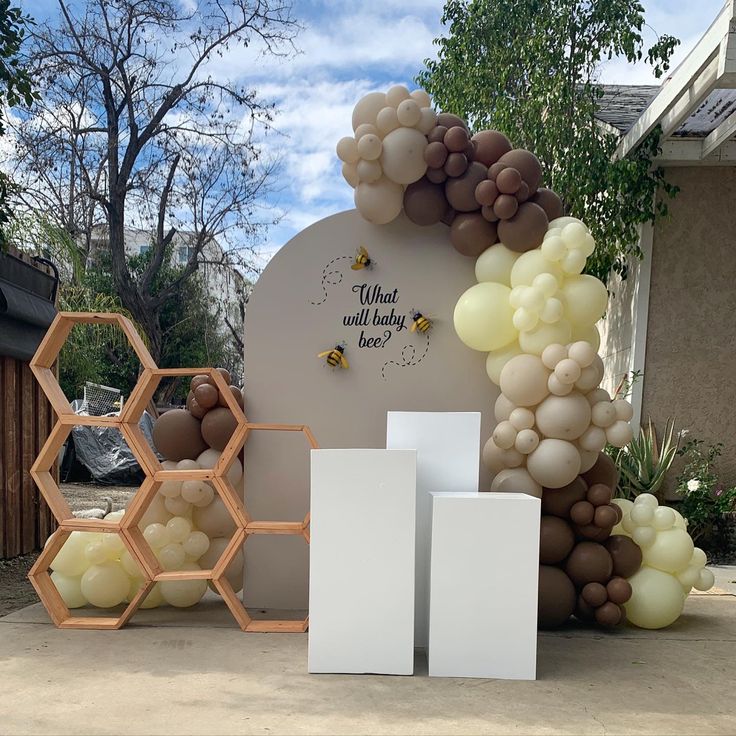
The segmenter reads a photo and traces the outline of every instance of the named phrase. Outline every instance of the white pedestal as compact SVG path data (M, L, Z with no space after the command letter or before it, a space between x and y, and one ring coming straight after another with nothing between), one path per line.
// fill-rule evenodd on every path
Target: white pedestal
M495 493L448 494L436 492L433 497L431 556L430 611L428 662L430 676L518 679L536 679L538 559L540 511L540 500L523 494Z
M480 456L480 412L389 412L387 418L387 448L392 449L417 449L416 555L415 647L426 648L428 639L429 567L431 524L431 503L430 492L476 492L478 488Z
M327 449L311 451L311 519L308 670L312 673L344 673L413 674L414 646L414 573L416 474L416 452L411 450L351 449Z

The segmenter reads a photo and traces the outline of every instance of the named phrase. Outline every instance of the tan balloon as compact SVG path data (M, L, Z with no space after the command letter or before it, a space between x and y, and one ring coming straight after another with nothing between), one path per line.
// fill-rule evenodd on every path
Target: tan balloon
M527 469L534 480L544 487L551 488L560 488L572 482L580 472L581 466L581 457L576 447L571 443L564 440L551 438L542 440L536 450L527 457Z
M495 282L510 286L511 280L511 271L520 254L507 248L501 244L497 244L488 248L480 255L476 261L475 270L476 280L479 282Z
M421 108L414 99L408 99L401 102L397 108L397 116L401 125L411 127L415 126L421 121Z
M356 207L363 218L374 224L386 224L394 220L400 213L403 206L403 191L402 187L384 176L375 183L362 182L356 187L354 197Z
M521 354L521 350L516 341L506 346L494 351L489 352L486 361L486 370L489 377L494 384L499 385L500 381L500 374L503 368L509 360L517 355Z
M385 96L386 100L386 104L390 105L397 108L401 102L410 98L411 96L409 91L404 85L395 85L389 89Z
M492 473L497 473L506 468L505 457L504 451L496 445L492 437L488 439L483 448L482 457L484 466Z
M353 137L347 136L340 139L337 144L336 149L337 154L341 161L351 164L357 163L359 156L355 139Z
M586 398L578 392L573 392L566 396L549 396L537 406L535 413L537 426L545 436L558 439L571 440L579 438L590 426L591 414L591 408Z
M398 128L401 124L398 119L397 111L394 107L388 106L380 110L377 116L376 126L380 134L385 137L386 134Z
M581 464L580 473L585 473L593 467L597 461L599 455L599 451L587 451L578 447L581 460Z
M372 183L378 181L382 175L382 171L379 163L375 160L360 160L356 167L358 177L361 182L365 182Z
M394 182L407 185L419 180L425 173L427 169L427 164L424 158L424 152L428 144L427 138L420 132L412 128L401 127L388 133L383 140L383 148L380 160L385 175Z
M527 470L520 468L512 468L502 470L495 476L490 487L492 492L507 493L524 493L538 498L542 498L542 486L534 480Z
M360 182L357 170L357 165L350 163L343 163L342 168L342 174L346 182L353 188L357 187Z
M533 355L521 354L508 361L501 372L500 379L500 386L503 393L511 401L518 406L534 406L544 399L548 394L547 383L550 373L538 356Z
M382 151L382 145L381 140L376 134L368 133L360 138L357 145L357 148L361 158L367 161L372 161L378 159Z
M387 105L386 94L379 92L370 93L359 100L354 109L352 115L352 126L354 131L362 124L375 124L378 113Z
M545 348L551 344L556 343L568 343L571 333L571 328L567 320L561 319L557 323L549 324L540 322L534 329L526 332L520 333L519 338L519 343L523 351L529 353L536 355L541 355Z
M633 430L628 421L620 420L616 420L611 426L606 429L606 436L609 443L615 447L621 448L629 444L633 438Z

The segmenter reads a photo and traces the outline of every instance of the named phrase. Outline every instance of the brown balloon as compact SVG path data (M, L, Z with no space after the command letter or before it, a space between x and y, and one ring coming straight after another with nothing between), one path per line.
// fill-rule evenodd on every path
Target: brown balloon
M190 403L194 398L194 391L190 390L187 395L186 401L185 402L185 406L188 411L190 404Z
M559 196L553 191L547 188L539 188L532 198L532 201L544 209L550 221L563 216L564 210L562 202Z
M503 163L507 166L517 169L529 187L530 193L534 193L538 188L541 181L542 170L540 162L534 154L527 150L523 149L515 149L506 153L499 159L499 163Z
M587 500L595 506L601 506L610 504L612 497L612 488L601 483L596 483L591 485L587 494Z
M508 167L498 174L495 181L500 193L511 195L516 193L522 185L522 176L516 168Z
M443 169L446 175L453 178L462 176L468 167L468 160L464 153L449 153Z
M614 507L608 505L604 506L600 506L595 509L594 521L595 525L601 528L611 529L617 522L617 516Z
M507 220L514 216L518 210L519 205L518 202L514 196L507 194L500 194L495 201L493 205L494 213L502 220Z
M443 112L438 115L438 126L443 126L449 129L456 126L459 126L467 129L467 125L465 121L457 115Z
M608 600L607 588L599 582L591 582L582 587L581 594L586 603L595 608L599 607Z
M538 605L538 627L542 629L556 628L564 624L571 616L575 608L577 598L575 589L571 580L560 568L546 565L540 565L539 570Z
M621 608L613 602L608 601L596 609L594 614L596 622L601 626L612 627L617 625L621 622L623 615Z
M492 205L495 201L499 193L495 183L491 180L485 179L478 184L475 190L475 200L481 205Z
M578 537L590 541L601 543L605 541L610 535L611 527L601 528L593 523L585 525L574 525L574 530Z
M577 596L576 606L574 613L575 617L582 621L594 621L594 617L595 609L586 602L582 595Z
M209 411L202 420L201 425L201 435L204 441L211 448L220 451L224 449L235 431L237 424L236 420L229 408L219 407Z
M455 216L450 227L450 239L456 250L463 255L476 258L489 247L497 242L496 225L485 220L479 213L460 213Z
M428 135L428 140L430 143L435 142L442 142L446 133L448 129L446 126L441 125L437 125L432 129Z
M466 151L469 141L468 133L465 127L457 126L449 128L443 140L444 144L449 152L464 152L467 156L467 151Z
M403 203L405 212L408 218L414 223L421 226L428 226L440 222L446 213L448 206L444 187L440 184L434 184L423 177L423 178L409 185L405 190Z
M431 183L438 184L444 183L448 177L446 173L443 168L436 169L428 168L425 176Z
M542 208L531 202L525 202L519 206L517 213L512 218L499 222L499 238L506 247L517 252L525 252L536 248L541 244L549 222L546 214Z
M215 406L218 402L218 391L216 387L210 384L200 384L194 391L194 398L201 407L206 410Z
M232 382L231 374L227 369L223 368L216 368L216 371L221 374L227 385L230 385Z
M453 208L448 206L447 210L441 221L448 226L452 225L457 215L457 213Z
M232 385L229 388L231 394L235 397L236 401L241 408L245 407L244 406L244 402L241 390L237 387ZM218 392L218 402L219 406L224 407L228 407L227 401L221 392Z
M190 412L195 418L200 420L204 417L208 410L200 405L196 399L197 398L193 398L189 404L188 408Z
M523 180L519 189L515 194L516 198L519 203L523 203L529 199L529 187Z
M193 376L190 382L190 390L193 391L200 385L207 384L211 384L212 380L209 375L201 374Z
M506 165L501 163L496 162L489 167L487 177L495 182L497 177L506 167Z
M629 579L641 567L642 559L642 552L639 546L629 537L622 535L612 535L605 543L606 548L612 558L613 566L612 570L614 575Z
M613 564L611 556L604 546L595 542L587 541L581 541L574 547L565 564L565 571L576 586L581 587L591 582L606 583L610 577Z
M611 488L616 488L618 481L618 471L614 462L609 456L601 452L595 464L589 470L581 475L590 486L600 483Z
M486 180L486 168L481 164L477 162L471 162L467 169L462 175L447 182L445 186L445 191L449 205L459 212L471 212L476 211L481 207L475 198L475 190L479 183Z
M554 516L541 516L540 523L540 564L556 564L564 560L573 548L575 541L574 533L570 527L564 520Z
M513 149L509 140L503 133L493 130L484 130L473 135L471 140L474 144L475 152L475 159L488 167L495 163L506 153Z
M570 518L575 524L582 525L590 524L593 520L595 512L595 509L591 503L586 500L582 500L575 503L570 510Z
M622 577L615 576L610 579L606 586L608 599L617 604L622 604L626 602L630 599L633 591L630 583Z
M168 460L177 462L184 459L196 459L207 447L201 435L200 428L200 421L185 409L172 409L160 415L153 427L153 443L158 452Z
M542 495L541 510L543 514L551 514L563 518L568 518L572 506L577 502L585 499L587 489L587 485L579 476L569 484L558 489L551 489L545 488Z
M427 145L424 154L424 159L428 166L433 169L438 169L444 166L448 156L448 150L443 142L432 142Z

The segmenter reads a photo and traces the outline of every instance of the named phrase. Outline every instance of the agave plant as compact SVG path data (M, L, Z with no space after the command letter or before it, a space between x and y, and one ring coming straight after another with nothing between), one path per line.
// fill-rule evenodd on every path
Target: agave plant
M674 433L674 419L667 420L660 445L650 417L646 426L642 428L637 436L624 448L614 450L611 454L620 473L617 495L623 498L632 499L642 493L654 494L661 502L660 489L676 455L683 432Z

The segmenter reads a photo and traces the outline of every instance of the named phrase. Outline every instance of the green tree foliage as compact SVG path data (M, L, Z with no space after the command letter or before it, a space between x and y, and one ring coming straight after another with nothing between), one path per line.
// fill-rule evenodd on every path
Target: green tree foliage
M679 40L665 35L647 50L642 33L645 21L643 5L633 0L449 0L445 5L442 22L450 29L447 36L436 39L438 59L425 61L426 68L417 78L441 109L466 117L473 129L496 128L506 133L516 145L535 151L543 166L546 183L562 197L567 212L587 222L599 246L588 262L587 270L605 280L611 268L624 272L627 255L638 254L638 225L667 213L667 197L654 197L660 190L672 197L677 190L665 181L663 169L651 166L659 144L656 133L624 160L612 159L619 137L599 125L595 116L603 90L595 83L601 62L617 56L635 62L646 59L658 77L668 69L669 59Z
M23 103L30 106L36 98L33 88L31 77L21 64L18 55L25 36L26 27L33 22L28 16L24 16L20 8L11 6L10 0L0 0L0 136L5 134L5 109ZM0 172L0 247L6 244L5 229L13 216L8 200L13 188L13 181L4 173Z

